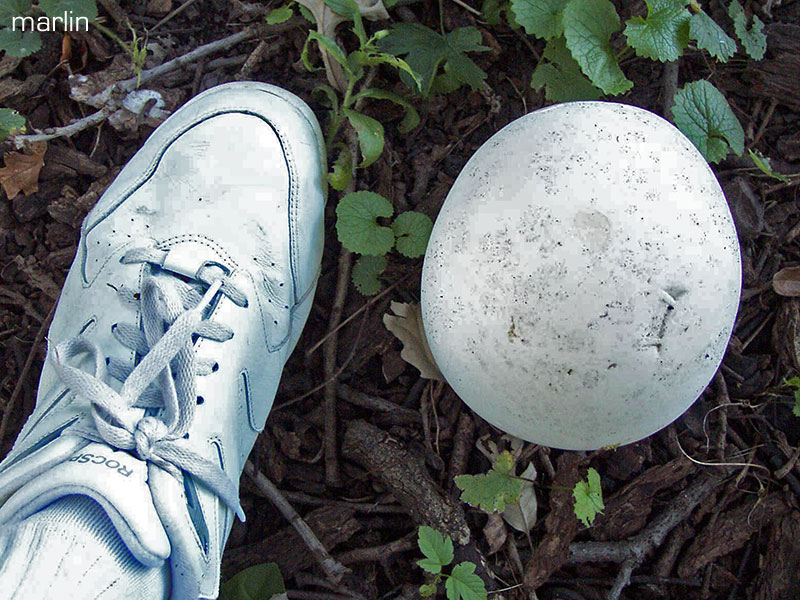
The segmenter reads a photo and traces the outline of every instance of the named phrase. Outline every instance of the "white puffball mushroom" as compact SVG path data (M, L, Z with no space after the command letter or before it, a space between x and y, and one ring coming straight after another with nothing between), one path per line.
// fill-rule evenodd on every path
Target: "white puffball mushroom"
M556 448L586 450L641 440L672 422L694 402L715 375L731 335L741 291L741 267L738 239L727 203L716 178L698 150L669 122L641 108L607 102L574 102L547 107L516 120L489 139L466 164L446 198L431 235L423 266L421 301L424 330L433 355L444 377L464 402L489 423L522 439Z

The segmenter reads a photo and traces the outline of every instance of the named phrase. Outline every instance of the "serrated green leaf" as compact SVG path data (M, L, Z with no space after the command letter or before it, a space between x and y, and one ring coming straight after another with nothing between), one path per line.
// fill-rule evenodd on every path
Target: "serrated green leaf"
M304 5L300 4L299 9L300 14L310 23L314 25L316 24L316 20L312 12L307 8Z
M439 531L427 526L420 526L418 532L418 545L420 550L426 558L417 562L420 567L433 574L437 574L441 572L441 568L448 565L452 562L454 555L454 550L452 540L449 536L443 536Z
M267 24L274 25L286 22L293 16L293 9L289 4L270 10L266 17Z
M17 16L21 16L31 8L31 4L30 0L0 0L0 25L11 27L13 17Z
M698 49L704 49L708 51L710 55L724 63L728 61L736 52L736 44L734 40L724 32L720 26L709 16L702 10L692 15L690 20L689 37L696 41Z
M574 58L591 81L606 94L614 95L623 93L632 87L633 83L625 77L618 64L610 43L611 35L619 30L620 20L612 3L608 0L570 0L565 7L562 16L566 44Z
M755 60L761 60L764 56L766 51L767 39L763 32L764 25L757 15L753 15L753 23L752 28L748 29L747 24L747 17L741 4L736 0L732 0L728 10L729 15L733 21L734 30L748 55Z
M390 101L404 108L405 112L404 117L398 126L398 130L402 133L407 133L415 128L420 123L420 117L414 106L405 99L395 93L385 90L377 88L369 88L361 91L353 97L354 101L360 98L369 98Z
M97 18L98 14L97 8L95 0L39 0L39 6L49 18L58 17L63 17L65 13L72 18L85 17L91 22Z
M380 217L391 217L394 211L391 203L385 198L377 193L366 191L348 193L339 202L336 209L337 218L336 227L339 240L347 249L366 255L384 255L392 249L395 237L393 231L388 227L380 226L376 219Z
M41 47L41 38L38 32L34 31L14 31L9 28L4 28L0 30L0 50L4 50L9 56L23 58L28 56L38 51Z
M447 579L445 583L446 593L448 600L487 600L487 591L484 583L482 579L474 573L476 567L474 563L465 560L454 567L451 574Z
M377 294L382 289L382 283L378 277L385 269L387 265L387 259L383 256L361 256L354 265L351 274L352 280L357 289L362 295L369 296Z
M396 247L399 253L409 258L416 258L423 255L426 249L428 240L433 226L433 223L428 216L416 211L407 211L400 214L393 222L391 226L396 238Z
M520 479L514 477L511 471L513 467L513 459L507 451L500 454L488 473L475 475L461 475L454 478L457 487L462 490L461 500L481 509L488 513L503 511L507 503L512 504L519 501L524 482Z
M569 0L511 0L511 9L517 22L524 28L527 33L546 40L561 36L564 30L562 19L562 12Z
M593 85L589 79L585 76L567 48L563 37L557 37L548 42L542 55L543 61L538 64L531 77L531 87L538 90L544 85L546 99L555 102L565 102L579 100L596 100L602 96L602 91Z
M239 572L228 581L222 584L220 591L220 600L277 600L286 598L284 583L279 569L276 563L262 563Z
M791 182L790 178L776 172L771 167L770 159L752 150L748 149L748 152L751 159L756 166L760 170L766 175L781 182L786 183ZM800 378L796 378L800 384Z
M453 74L461 83L466 84L475 89L479 89L487 75L465 54L469 52L488 52L488 48L481 45L482 37L479 31L473 27L463 27L443 35L418 23L398 23L392 25L387 36L377 42L379 48L383 51L396 56L407 55L405 61L417 76L419 82L418 89L423 96L428 96L432 83L440 64L444 62L450 64Z
M702 80L689 83L676 93L672 110L675 124L694 144L700 151L708 162L718 163L728 154L728 144L736 155L741 156L744 148L744 131L722 93L709 82Z
M679 58L688 44L689 38L689 23L691 16L686 7L688 0L645 0L648 10L646 20L638 16L628 20L624 32L630 46L634 48L636 55L664 62L669 62Z
M594 468L588 468L587 480L577 482L573 490L574 503L574 512L577 518L587 527L591 525L598 514L602 513L604 508L600 478L599 474Z
M427 597L434 596L437 591L436 585L432 584L424 584L419 587L419 592L422 597Z
M797 389L800 389L800 377L796 376L795 376L788 379L784 379L783 383L786 385L793 387Z
M356 132L358 138L363 160L359 166L363 168L368 166L374 163L383 151L384 143L384 129L380 122L367 116L348 108L344 108L343 112Z
M331 170L328 174L328 181L332 188L338 191L343 191L351 181L352 173L352 158L348 149L343 146L340 150L339 154L333 164Z
M0 108L0 142L4 140L10 135L14 135L23 131L24 131L26 122L25 118L15 111L7 108Z

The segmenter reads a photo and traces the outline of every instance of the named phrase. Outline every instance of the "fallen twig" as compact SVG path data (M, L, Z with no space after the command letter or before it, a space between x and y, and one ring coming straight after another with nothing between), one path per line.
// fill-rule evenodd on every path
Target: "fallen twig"
M222 50L227 49L237 44L254 38L281 33L291 29L297 25L298 20L291 19L283 23L274 25L254 25L234 34L198 47L191 51L150 69L141 72L141 76L131 78L112 84L97 95L109 98L107 105L95 112L66 126L46 129L39 133L33 134L10 136L16 148L22 148L25 144L71 136L93 126L98 125L120 108L121 103L125 96L147 82Z
M629 584L631 573L640 566L650 552L661 545L669 532L688 518L700 502L708 496L719 484L721 480L710 476L702 476L695 484L683 492L670 504L668 509L655 518L642 532L625 541L615 542L583 542L571 544L569 548L570 554L568 562L572 563L593 562L614 562L622 564L613 586L607 596L607 600L618 600L623 589Z
M331 556L311 529L283 496L275 485L265 476L261 472L256 470L252 463L248 460L245 465L245 472L250 476L257 487L265 494L281 513L295 528L312 553L325 574L331 581L338 584L350 570Z

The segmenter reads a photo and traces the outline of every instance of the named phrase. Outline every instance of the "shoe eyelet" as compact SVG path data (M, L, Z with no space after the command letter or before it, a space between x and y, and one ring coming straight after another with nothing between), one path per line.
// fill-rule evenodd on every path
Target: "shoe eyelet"
M187 433L183 435L183 439L189 439L189 434L187 431Z
M204 398L201 396L197 396L196 401L197 401L197 405L202 405L204 402Z
M219 369L219 363L217 362L216 361L212 367L212 372L217 372Z

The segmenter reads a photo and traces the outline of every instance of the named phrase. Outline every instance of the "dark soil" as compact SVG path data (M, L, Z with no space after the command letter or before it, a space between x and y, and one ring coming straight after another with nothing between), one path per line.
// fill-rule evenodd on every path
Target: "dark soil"
M341 598L345 586L370 598L415 598L424 579L415 542L417 527L426 523L450 534L457 543L457 560L472 560L496 597L589 600L607 597L621 569L633 569L621 598L790 599L800 598L800 465L800 420L791 413L794 399L782 379L800 374L800 300L776 294L771 279L781 268L800 265L798 177L785 184L762 176L748 159L732 157L713 168L724 188L736 222L742 248L744 287L734 334L717 377L690 410L670 427L634 445L589 454L558 451L526 444L521 454L538 468L539 518L528 538L458 501L453 475L486 472L490 463L474 446L478 438L506 445L499 432L471 412L448 387L424 379L398 356L401 345L381 322L391 301L418 302L421 261L392 256L384 279L392 291L371 302L350 286L343 318L372 303L338 331L336 448L339 480L326 479L323 390L280 408L324 383L322 347L308 352L326 333L338 275L340 246L334 228L335 193L329 203L322 276L309 322L283 377L273 411L250 459L280 488L333 555L353 570L338 586L326 580L307 548L246 475L242 479L242 502L249 519L234 526L223 566L226 578L245 567L270 560L279 562L292 598ZM49 318L76 248L81 220L100 194L157 125L144 116L123 134L106 124L49 143L37 192L8 199L0 190L0 457L7 453L34 404ZM528 87L541 42L502 25L487 27L455 3L443 2L445 29L477 25L491 51L474 58L489 75L487 93L463 91L418 103L423 124L407 136L396 131L401 112L382 102L364 108L386 125L386 151L373 166L358 173L358 188L381 192L400 210L417 209L434 218L457 174L478 146L510 121L545 104L543 96ZM768 51L764 61L754 62L741 53L725 65L713 64L693 50L679 61L679 83L706 78L723 91L745 129L747 147L760 150L780 173L800 174L800 3L749 2L766 24ZM62 34L45 34L43 51L16 64L6 58L0 61L0 103L27 116L29 129L63 126L96 110L69 98L68 72L95 74L125 59L118 46L96 30L73 38L71 60L61 65ZM308 101L323 121L326 112L310 95L325 73L306 71L299 60L308 25L298 18L296 27L268 39L247 64L260 39L241 43L152 81L177 105L201 91L240 76L285 87ZM161 54L149 67L245 28L264 7L220 0L200 0L148 35ZM636 86L618 100L664 114L663 66L634 57L622 65ZM607 510L590 529L582 527L572 514L571 487L590 465L600 472ZM160 21L151 9L164 2L99 2L121 12L140 33ZM392 11L393 19L415 20L438 27L438 3L427 1ZM410 95L393 73L379 71L375 85ZM107 25L129 40L124 23L105 12ZM643 2L620 8L623 18L643 13ZM712 14L726 20L718 2L709 2Z

